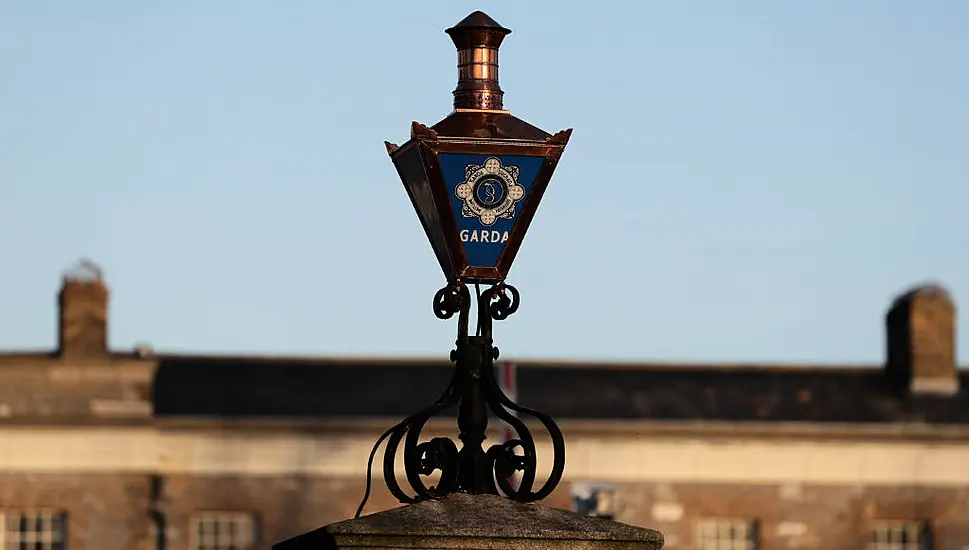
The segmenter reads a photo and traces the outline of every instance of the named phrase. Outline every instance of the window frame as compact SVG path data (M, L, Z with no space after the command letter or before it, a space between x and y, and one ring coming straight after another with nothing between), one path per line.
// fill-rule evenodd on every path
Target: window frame
M761 546L761 525L759 519L733 516L726 517L704 516L696 519L694 527L695 547L699 550L706 550L704 543L706 539L704 533L708 525L712 524L717 532L716 538L711 539L716 542L713 550L736 550L737 543L743 542L745 547L741 550L759 550ZM724 524L728 524L732 534L737 533L737 525L743 525L747 535L746 539L731 538L727 539L721 538L720 533L721 528Z
M931 522L927 520L915 519L879 519L869 523L866 534L865 545L865 550L890 550L894 549L901 550L930 550L934 547L933 532ZM906 530L906 528L914 528L918 538L915 542L894 541L891 534ZM880 531L884 531L884 537L876 536ZM877 540L882 537L886 540Z
M203 521L213 519L221 521L228 519L229 522L234 522L242 517L251 525L251 535L249 543L250 550L255 550L258 548L260 532L260 524L259 519L255 513L249 511L216 509L217 510L202 510L194 512L191 516L189 527L190 531L189 542L189 548L192 550L200 550L202 541L200 534L200 526ZM214 550L222 550L222 546L216 541ZM236 546L235 544L230 544L230 548Z
M65 550L68 545L68 514L66 510L52 507L0 507L0 550L6 550L7 545L14 544L20 546L26 544L30 547L36 547L38 540L24 541L24 534L28 532L32 535L41 534L41 544L48 550ZM44 530L23 531L18 527L11 529L8 522L11 515L26 516L36 524L37 519L42 519ZM10 540L10 533L17 533L16 541ZM59 525L59 532L55 527Z

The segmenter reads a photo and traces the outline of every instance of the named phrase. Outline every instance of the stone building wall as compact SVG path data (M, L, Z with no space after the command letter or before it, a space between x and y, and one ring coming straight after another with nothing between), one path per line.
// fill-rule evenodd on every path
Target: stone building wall
M241 512L253 514L258 530L258 548L270 548L273 543L323 525L352 517L363 494L363 480L322 479L299 476L162 476L160 502L153 502L152 475L79 473L69 474L0 473L0 510L47 509L67 514L67 550L159 550L157 523L151 512L157 507L164 517L164 550L193 550L193 518L198 512ZM386 493L377 491L367 508L368 513L390 508L398 504Z
M617 520L635 525L646 526L663 532L667 539L666 548L697 550L697 522L702 519L750 520L756 524L760 549L855 550L866 548L870 528L875 522L900 520L929 522L935 550L960 550L969 545L969 487L940 488L840 486L718 484L714 485L653 483L649 484L620 484L616 485Z
M110 474L58 474L0 473L0 510L49 509L67 514L67 548L71 550L108 549L150 550L145 537L151 525L148 509L149 486L147 476Z
M848 486L649 483L616 484L617 521L661 530L667 538L666 548L697 550L696 522L701 519L747 519L756 522L760 549L857 550L866 546L869 525L878 520L928 520L936 550L962 550L969 542L969 488L921 488ZM193 516L201 511L250 512L258 524L258 548L269 548L273 542L352 516L364 489L363 480L292 475L282 476L218 476L162 475L161 507L165 521L165 550L193 550ZM73 550L154 550L158 548L152 511L152 475L78 474L0 474L0 508L54 508L68 513L68 549ZM398 505L378 481L365 513L372 513ZM568 510L571 506L571 484L565 481L545 504Z

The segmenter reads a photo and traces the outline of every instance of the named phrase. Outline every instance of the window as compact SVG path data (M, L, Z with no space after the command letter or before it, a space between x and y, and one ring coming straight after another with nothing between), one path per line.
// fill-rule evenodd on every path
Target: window
M608 485L579 484L572 486L573 511L586 516L613 519L616 511L615 487Z
M255 522L251 514L242 513L207 512L196 515L195 522L193 548L197 550L254 550L256 541L256 531Z
M33 510L0 510L0 550L63 550L66 546L66 514L53 510L43 509Z
M931 534L927 523L915 521L882 521L874 524L869 529L868 543L867 550L931 550Z
M709 519L699 521L697 533L699 550L755 550L757 546L757 524L747 520Z

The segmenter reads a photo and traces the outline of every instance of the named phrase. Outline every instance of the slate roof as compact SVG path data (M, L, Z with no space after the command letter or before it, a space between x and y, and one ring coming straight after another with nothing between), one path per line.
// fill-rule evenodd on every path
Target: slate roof
M520 404L546 412L559 420L702 420L766 422L867 423L919 422L931 424L969 424L969 373L960 373L961 391L953 396L911 396L904 382L890 376L882 367L781 367L773 366L564 364L519 362L518 389ZM445 361L398 361L355 359L296 360L292 359L168 356L160 358L153 393L156 415L162 417L196 416L241 417L321 417L325 418L404 417L433 403L451 378L451 365Z

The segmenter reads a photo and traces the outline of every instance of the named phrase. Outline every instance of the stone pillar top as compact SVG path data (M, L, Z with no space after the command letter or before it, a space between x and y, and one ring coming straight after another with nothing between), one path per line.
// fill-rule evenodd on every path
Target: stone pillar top
M497 495L474 495L456 493L437 500L429 500L354 519L332 524L277 544L273 550L326 550L346 548L387 549L524 550L661 550L665 539L660 532L600 518L589 517L540 505L519 503Z

